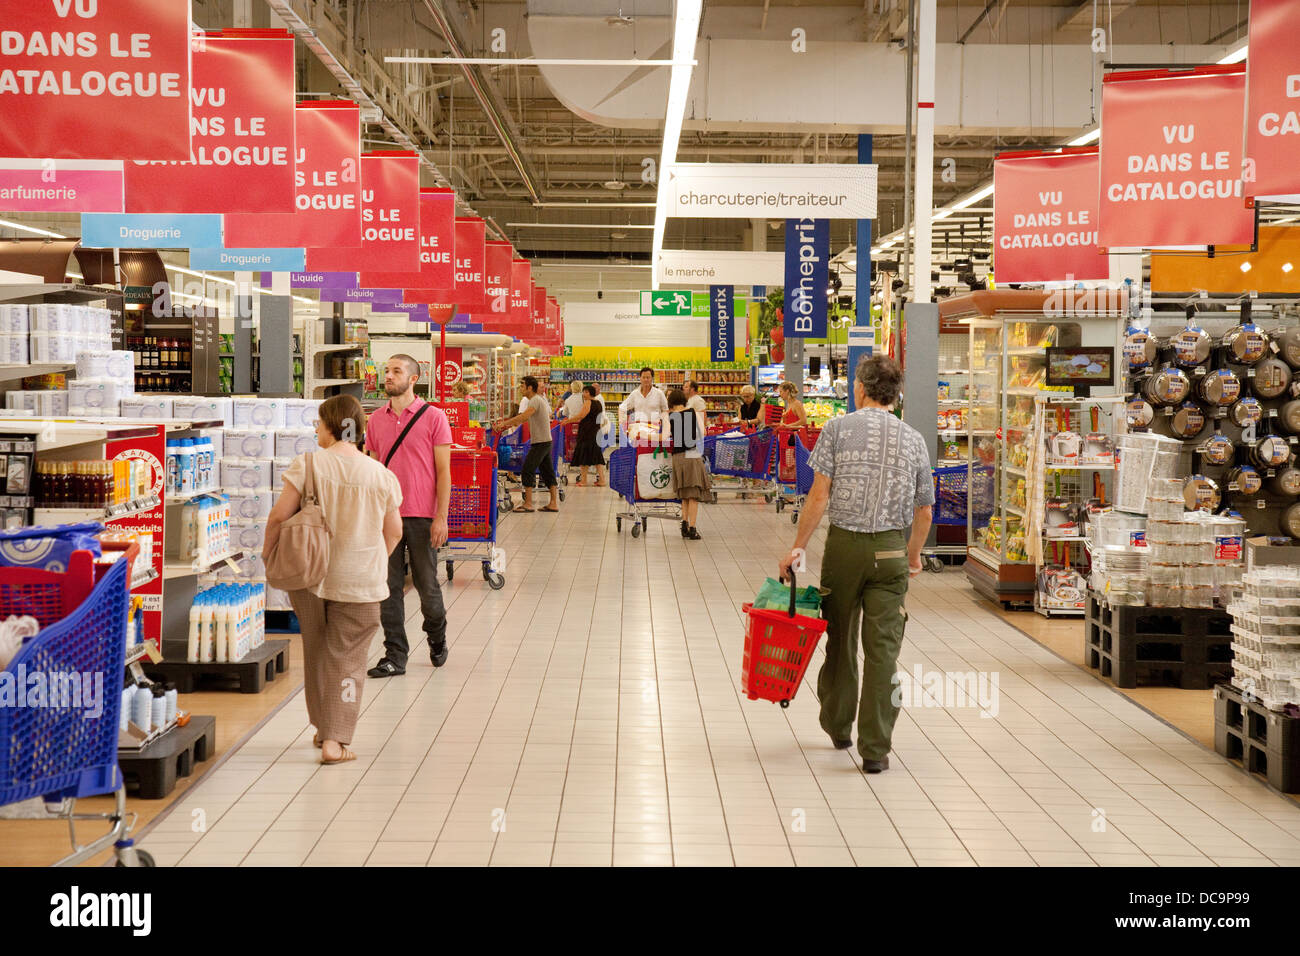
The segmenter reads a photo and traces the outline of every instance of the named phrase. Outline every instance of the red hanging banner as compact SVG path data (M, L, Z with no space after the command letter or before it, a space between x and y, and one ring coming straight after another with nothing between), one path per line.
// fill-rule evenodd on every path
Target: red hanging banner
M1112 74L1104 78L1100 159L1101 201L1098 244L1104 250L1249 245L1254 235L1254 214L1244 205L1240 180L1245 87L1244 65L1236 64L1187 72L1149 71Z
M232 30L198 36L193 56L192 110L190 156L187 161L139 160L125 163L126 213L292 213L294 209L294 139L295 67L293 34L284 30Z
M486 309L484 285L484 276L486 251L485 224L482 219L467 217L456 217L454 230L455 240L453 257L455 264L454 285L449 289L406 289L404 302L427 303L454 303L459 314Z
M512 260L510 307L514 330L512 334L519 338L526 338L532 329L532 294L531 265L528 260L516 259Z
M362 288L439 289L451 288L454 283L455 192L451 188L420 189L420 268L418 272L374 271L360 273L359 283Z
M6 0L0 26L0 156L31 158L140 159L187 160L190 154L191 6L189 0L90 0Z
M419 154L413 151L386 150L361 154L361 216L362 228L360 244L351 248L336 247L315 243L307 246L306 271L346 272L377 269L416 273L420 270Z
M282 248L355 247L361 244L360 124L358 107L350 101L312 101L299 104L295 111L295 212L287 214L229 214L224 217L224 240L226 248Z
M1097 246L1098 197L1098 154L1095 147L1052 153L1033 152L999 154L994 166L994 274L998 283L1040 282L1074 280L1099 280L1109 278L1109 257L1099 254Z
M1296 56L1300 46L1300 11L1293 0L1251 0L1247 68L1246 156L1243 177L1246 196L1287 197L1294 201L1300 190L1300 63Z
M539 345L546 340L548 334L547 323L547 314L546 291L545 287L534 284L532 286L532 336L526 339L530 345Z
M470 321L483 324L486 331L497 331L509 333L515 327L510 306L510 297L514 249L509 242L488 241L485 250L485 308L471 310Z

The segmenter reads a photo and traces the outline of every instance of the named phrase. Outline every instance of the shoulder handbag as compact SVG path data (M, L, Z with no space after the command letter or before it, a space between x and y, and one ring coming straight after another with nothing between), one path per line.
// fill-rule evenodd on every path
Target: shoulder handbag
M407 424L397 438L394 444L388 452L384 460L385 467L387 467L406 436L414 426L419 419L431 406L426 401L415 414Z
M331 532L324 514L319 504L314 486L313 455L306 453L306 473L299 511L282 523L278 539L266 556L266 579L268 584L280 590L291 591L314 588L324 580L330 563Z

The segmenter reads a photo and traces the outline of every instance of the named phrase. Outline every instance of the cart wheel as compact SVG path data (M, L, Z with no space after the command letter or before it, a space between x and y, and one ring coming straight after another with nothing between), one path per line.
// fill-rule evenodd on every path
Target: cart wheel
M569 482L568 474L561 474L559 477L559 483L564 486L567 486Z
M152 868L156 867L156 862L150 853L141 849L136 849L135 852L136 861L135 865L141 867ZM130 866L119 857L116 862L115 867L126 867Z
M558 494L559 499L561 502L565 501L566 497L565 491L564 491L563 487L560 487Z
M932 573L942 573L944 569L944 562L936 555L926 555L925 562L926 569Z
M641 531L641 527L640 523L638 523L633 525L631 531L632 537L636 538L640 536Z
M616 530L621 532L622 522L622 517L616 517Z
M498 590L504 587L505 581L504 573L493 571L488 574L486 579L491 589Z
M482 576L485 581L489 579L489 575L491 572L490 562L484 560L481 565L481 570Z
M776 498L776 512L781 513L784 509L785 502L783 498Z
M795 511L791 515L791 523L797 525L799 518L799 512Z
M773 501L773 495L770 493L764 493L764 499L766 503L771 504Z
M715 490L712 494L711 503L713 504L717 504L719 500L718 494Z
M780 701L780 705L783 709L789 707L790 703L789 699L783 699Z
M450 560L445 562L448 582L454 579L454 562Z

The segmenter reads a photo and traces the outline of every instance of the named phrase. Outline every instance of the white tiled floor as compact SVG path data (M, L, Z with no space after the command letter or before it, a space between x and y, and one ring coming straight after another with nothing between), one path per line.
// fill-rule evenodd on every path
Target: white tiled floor
M977 601L959 571L915 579L900 670L996 672L999 691L996 718L975 707L906 707L898 720L889 772L864 778L852 752L834 751L818 726L814 670L789 709L747 700L739 688L742 602L749 599L793 538L789 517L761 503L732 500L701 509L702 542L682 542L675 522L653 521L639 540L613 529L619 502L608 490L571 488L562 514L511 515L501 521L508 584L492 592L469 563L443 591L449 606L451 659L435 673L419 649L405 677L367 682L354 764L320 768L299 694L144 837L160 865L871 865L1268 865L1300 863L1300 809L1015 630ZM409 631L420 640L418 606L408 594ZM809 563L820 561L820 534Z

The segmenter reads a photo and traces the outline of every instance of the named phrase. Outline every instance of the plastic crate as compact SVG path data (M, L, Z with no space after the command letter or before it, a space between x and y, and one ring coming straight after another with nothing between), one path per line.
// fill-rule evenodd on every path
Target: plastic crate
M451 478L452 488L448 517L449 539L454 540L490 540L494 535L496 515L496 454L490 450L453 449L451 455Z

